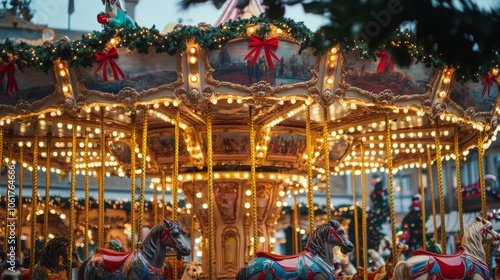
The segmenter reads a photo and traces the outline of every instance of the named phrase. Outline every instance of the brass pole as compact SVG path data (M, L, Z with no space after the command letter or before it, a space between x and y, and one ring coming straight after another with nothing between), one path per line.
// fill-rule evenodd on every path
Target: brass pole
M353 189L352 187L353 192L354 220L355 240L355 245L356 243L355 249L356 263L355 267L357 268L360 264L359 247L359 223L358 218L357 199L357 191L356 180L355 167L353 164L352 169L352 183Z
M464 233L463 214L462 189L461 185L460 168L460 160L459 141L458 128L455 128L454 133L454 146L455 162L456 182L458 205L459 220L460 230L460 236L463 236Z
M36 216L38 197L38 164L39 132L39 122L37 117L34 122L34 133L33 156L32 186L31 207L31 216L30 249L30 267L30 280L34 279L35 256L36 248Z
M419 159L419 167L420 183L421 203L421 207L422 227L422 242L423 242L422 246L423 250L426 250L426 222L425 197L425 193L423 173L423 167L422 158L420 154Z
M440 213L441 229L440 227L441 235L441 241L442 253L446 255L446 238L447 240L446 234L445 217L444 192L442 168L441 148L440 141L440 132L438 122L436 118L435 125L435 134L436 156L436 161L438 176L439 201L440 209Z
M138 145L137 144L136 134L137 126L136 117L136 113L134 110L131 115L131 150L131 169L130 173L131 187L131 199L130 203L131 219L131 249L134 250L136 249L136 245L138 241L136 238L137 227L136 222L136 171L136 163L137 149Z
M331 197L330 174L330 167L329 156L330 152L328 142L328 113L327 108L323 108L323 145L324 151L323 149L324 154L325 162L324 166L326 179L325 178L326 201L326 205L328 209L327 212L327 220L330 221L331 219Z
M99 206L98 217L98 224L99 222L98 229L98 246L103 248L105 240L104 229L105 211L105 207L104 190L105 166L104 162L105 158L105 139L104 122L104 118L105 108L101 106L100 111L100 159L101 165L99 169L98 177L98 202Z
M393 246L397 245L396 240L396 228L395 221L394 196L393 173L392 157L391 136L391 131L389 115L387 113L385 117L386 139L386 149L388 169L388 174L389 180L388 184L390 208L390 218L391 224L392 242ZM397 260L397 250L392 250L392 259ZM395 264L395 261L394 261L391 268L393 272Z
M314 232L315 228L314 202L312 174L312 158L313 152L311 132L310 113L310 106L306 106L306 138L307 160L308 181L307 196L307 203L309 207L309 221L310 225L309 232L310 236Z
M435 197L433 179L432 162L431 157L430 146L427 146L427 155L429 184L430 190L431 202L431 206L433 222L434 229L433 236L434 242L436 243L438 242L437 225L437 219L436 215L437 215L436 211L435 202Z
M24 170L23 166L24 158L24 144L21 142L19 146L20 151L19 158L19 188L18 209L18 215L19 223L16 243L17 245L17 256L21 257L21 244L22 228L24 219L23 218L23 178Z
M212 112L211 103L207 103L207 159L208 201L208 213L209 235L208 245L209 249L208 264L209 262L209 279L211 280L215 279L215 258L216 258L214 249L215 247L215 241L214 232L215 228L214 217L214 200L213 177L213 146L212 139L213 135L212 128Z
M88 255L89 243L90 242L88 233L89 229L89 218L90 196L90 183L89 185L90 173L89 175L90 170L89 163L90 165L89 144L89 134L87 131L85 135L84 150L85 172L84 182L85 194L85 214L84 237L84 260L88 259Z
M46 151L47 155L46 162L46 176L45 197L44 218L44 229L43 233L44 239L44 246L45 246L48 240L49 231L48 233L49 216L50 190L50 177L51 171L50 173L51 145L52 133L47 133L47 146Z
M68 256L72 256L73 254L74 235L75 213L75 201L76 179L76 175L77 167L76 169L77 159L77 138L78 128L77 130L78 121L77 123L78 118L76 115L73 120L72 135L72 144L71 167L71 176L70 197L69 201L70 213L70 217L68 231L69 246L68 251ZM72 279L72 269L66 269L68 279ZM68 257L68 263L69 261L68 267L72 268L72 257ZM105 133L102 130L101 133Z
M481 203L482 217L483 219L487 219L487 214L488 210L487 207L486 194L484 178L484 154L483 137L483 133L479 131L478 136L478 142L477 146L478 152L478 160L479 178L481 198ZM489 246L485 246L486 262L488 265L489 268L490 266L491 259L490 256L490 250Z
M361 166L360 167L361 177L362 195L361 193L362 201L362 228L363 250L363 266L365 270L363 274L363 279L366 280L368 279L368 256L367 251L368 253L367 236L367 225L366 202L366 186L365 167L364 163L365 158L364 151L364 144L361 142L360 147Z
M138 232L138 242L142 243L143 236L142 235L143 225L143 221L145 202L146 179L147 159L147 144L148 122L148 106L146 105L143 110L143 121L142 134L141 155L142 153L141 162L141 174L140 197L140 207L139 211Z

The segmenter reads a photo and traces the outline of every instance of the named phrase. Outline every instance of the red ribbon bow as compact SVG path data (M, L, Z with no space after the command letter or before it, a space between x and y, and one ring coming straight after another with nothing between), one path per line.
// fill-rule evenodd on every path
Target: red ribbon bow
M377 72L385 72L387 63L388 53L386 50L379 50L376 57L381 58L381 59L377 67ZM389 65L390 71L392 71L394 67L394 60L391 58L389 61Z
M7 74L7 78L6 93L9 94L20 91L18 90L18 85L14 76L15 68L16 70L15 65L13 61L10 61L10 62L1 66L0 67L0 84L2 84L6 73Z
M272 38L264 40L256 36L251 36L249 43L249 47L254 48L244 57L244 61L248 59L253 55L252 59L248 65L253 65L256 61L260 54L262 48L263 46L268 66L271 70L275 70L274 65L272 59L274 58L277 62L279 59L274 52L278 47L278 43L279 43L277 38Z
M486 73L483 78L482 81L483 88L482 92L481 97L484 97L487 90L488 96L490 96L491 85L492 86L493 86L496 80L496 75L491 75L491 76L487 73Z
M117 81L119 80L118 74L120 74L122 78L126 78L123 72L114 60L115 59L119 58L119 56L116 48L112 47L107 53L99 52L95 54L96 61L100 64L99 65L95 72L96 74L101 68L103 69L102 73L104 81L108 81L107 72L107 66L108 62L109 62L113 75L114 80Z

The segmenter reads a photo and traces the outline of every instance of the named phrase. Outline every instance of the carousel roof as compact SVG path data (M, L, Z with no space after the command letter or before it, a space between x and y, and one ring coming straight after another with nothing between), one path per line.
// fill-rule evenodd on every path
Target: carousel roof
M484 78L481 83L459 77L455 69L444 66L437 68L413 45L415 63L406 68L397 67L384 50L368 51L355 42L333 46L327 51L312 38L312 33L301 24L288 20L266 23L263 17L226 22L216 27L203 24L196 27L179 25L170 33L161 36L155 29L133 28L105 29L101 32L83 35L81 40L71 41L47 42L41 46L6 43L1 45L4 78L0 100L0 123L3 127L3 156L19 159L22 145L24 164L32 166L34 134L39 134L38 164L44 165L48 156L53 170L68 172L71 168L73 125L77 124L77 170L85 170L84 151L85 135L89 136L90 170L96 170L104 162L107 175L129 176L132 170L140 170L140 159L131 166L133 150L142 157L145 147L147 158L147 176L159 177L163 170L168 176L174 166L176 120L180 121L178 159L180 173L207 168L209 127L212 134L212 150L214 171L229 172L249 171L251 136L255 141L257 170L287 174L306 174L308 159L307 140L310 135L312 163L315 175L325 173L327 160L331 172L351 171L363 164L368 169L388 168L387 144L389 143L394 167L416 166L422 161L425 165L429 153L432 160L436 158L436 145L440 145L441 157L454 156L456 143L461 156L477 144L478 135L488 145L495 138L498 118L498 69L492 69L477 75ZM401 32L399 43L409 43L412 34ZM105 155L101 155L100 140L104 132ZM323 143L327 140L329 154L325 155ZM148 131L143 142L143 127ZM254 136L249 135L251 126L255 132ZM136 126L135 137L132 130L134 122ZM388 140L387 120L390 128ZM36 119L40 125L35 129Z

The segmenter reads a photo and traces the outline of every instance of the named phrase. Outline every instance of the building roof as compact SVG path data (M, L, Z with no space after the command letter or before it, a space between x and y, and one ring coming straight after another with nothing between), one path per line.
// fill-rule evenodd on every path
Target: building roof
M249 4L246 8L242 9L238 9L237 6L238 0L230 0L226 2L225 7L223 11L220 16L214 24L215 27L221 24L230 20L235 20L239 17L246 18L253 16L258 16L266 11L262 4L260 0L249 0Z

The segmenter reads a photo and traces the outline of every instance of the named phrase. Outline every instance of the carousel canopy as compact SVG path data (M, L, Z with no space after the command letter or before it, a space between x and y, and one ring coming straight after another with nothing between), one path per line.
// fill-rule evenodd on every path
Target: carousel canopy
M164 36L154 29L119 27L82 35L81 40L50 42L37 46L7 42L0 45L2 84L0 123L3 127L3 156L19 159L28 167L32 165L35 151L39 156L38 165L44 165L48 156L54 171L66 173L71 170L73 134L77 137L76 169L96 172L103 163L107 175L130 176L132 170L141 170L141 160L132 160L133 154L147 157L146 174L157 178L164 172L170 176L177 155L180 173L206 170L210 152L215 172L244 174L255 159L259 172L279 173L288 176L306 173L308 158L312 158L314 175L350 171L363 165L368 169L385 169L391 164L396 168L410 167L436 159L438 150L443 158L464 155L482 139L486 148L495 138L498 118L498 69L493 68L469 77L441 63L416 44L412 33L397 32L387 44L406 44L415 62L409 67L399 68L383 48L369 49L361 42L351 41L326 48L303 24L288 20L267 22L263 16L223 23L219 25L179 26ZM87 165L83 157L86 135L91 156ZM39 136L39 148L33 150L35 133ZM251 142L256 147L256 158L251 158ZM176 151L176 130L180 139ZM210 150L208 135L212 135Z

